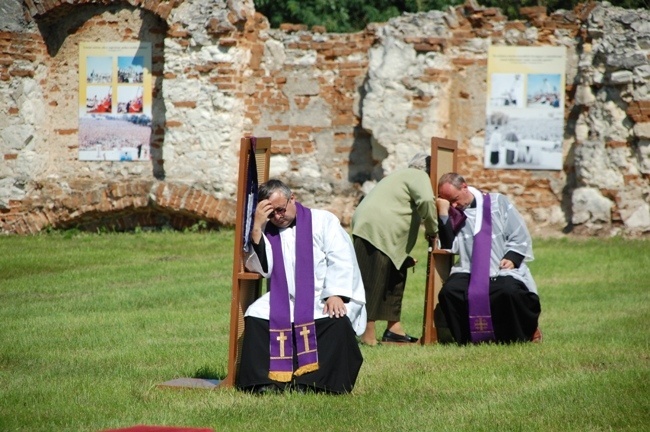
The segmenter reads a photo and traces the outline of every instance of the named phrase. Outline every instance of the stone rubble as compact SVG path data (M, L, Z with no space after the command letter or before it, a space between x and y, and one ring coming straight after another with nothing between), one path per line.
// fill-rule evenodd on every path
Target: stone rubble
M271 175L286 180L304 203L333 211L348 226L356 204L379 179L404 166L416 151L428 151L433 135L459 141L459 170L476 186L510 195L536 235L647 235L650 231L650 11L616 8L606 2L581 4L573 10L548 13L544 7L522 8L526 21L508 21L498 9L483 7L474 2L445 10L403 15L353 34L327 33L325 28L285 24L279 29L271 29L266 18L255 12L252 0L128 0L118 5L85 0L7 0L0 5L0 228L2 233L32 234L49 227L112 227L120 230L148 224L186 227L204 220L211 226L234 225L239 142L244 135L273 137ZM564 154L562 171L483 170L487 53L489 45L562 46L567 48ZM153 48L154 97L150 163L94 162L78 161L78 45L80 41L151 41Z

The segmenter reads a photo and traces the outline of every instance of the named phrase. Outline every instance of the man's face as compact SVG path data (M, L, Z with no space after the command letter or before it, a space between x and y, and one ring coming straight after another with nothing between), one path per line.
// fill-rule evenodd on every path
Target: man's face
M280 228L288 227L292 223L296 216L295 196L292 194L288 200L281 192L274 192L268 199L273 206L274 210L269 216L269 219L271 223Z
M468 188L467 184L463 183L459 189L448 183L441 185L439 192L439 197L448 200L452 206L461 211L465 210L470 205L474 199L474 197Z

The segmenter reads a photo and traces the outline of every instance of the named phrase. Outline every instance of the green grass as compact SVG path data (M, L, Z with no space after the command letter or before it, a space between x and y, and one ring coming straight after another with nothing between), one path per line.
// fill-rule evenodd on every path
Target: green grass
M353 395L337 396L286 394L261 398L229 390L175 390L156 387L161 383L177 377L223 377L226 368L232 262L233 231L204 233L149 233L88 235L71 232L26 237L0 236L0 431L95 431L141 424L214 428L218 431L640 431L650 428L650 245L647 240L599 239L535 240L536 259L531 265L542 299L541 325L545 338L542 344L458 347L454 345L362 347L365 360ZM403 323L411 335L421 333L425 266L424 241L419 241L415 255L421 261L409 277L404 302Z

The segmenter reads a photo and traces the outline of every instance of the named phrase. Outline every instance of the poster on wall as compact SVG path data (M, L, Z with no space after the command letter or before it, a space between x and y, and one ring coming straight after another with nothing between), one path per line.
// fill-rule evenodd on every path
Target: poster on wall
M79 54L79 160L94 161L150 161L150 146L152 114L151 44L142 42L129 43L81 42Z
M564 106L566 49L562 47L542 47L490 46L488 56L485 157L484 162L486 168L501 169L525 169L562 170L562 142L564 131Z

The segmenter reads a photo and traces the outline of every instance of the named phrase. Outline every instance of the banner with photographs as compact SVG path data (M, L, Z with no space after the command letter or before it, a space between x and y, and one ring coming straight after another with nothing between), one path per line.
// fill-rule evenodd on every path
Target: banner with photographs
M525 169L562 170L562 144L564 129L564 106L566 49L562 47L541 47L493 46L489 49L488 63L485 156L485 167L496 169Z
M79 159L90 161L143 161L150 160L150 147L152 112L151 44L142 42L128 43L82 42L80 46L79 63Z

